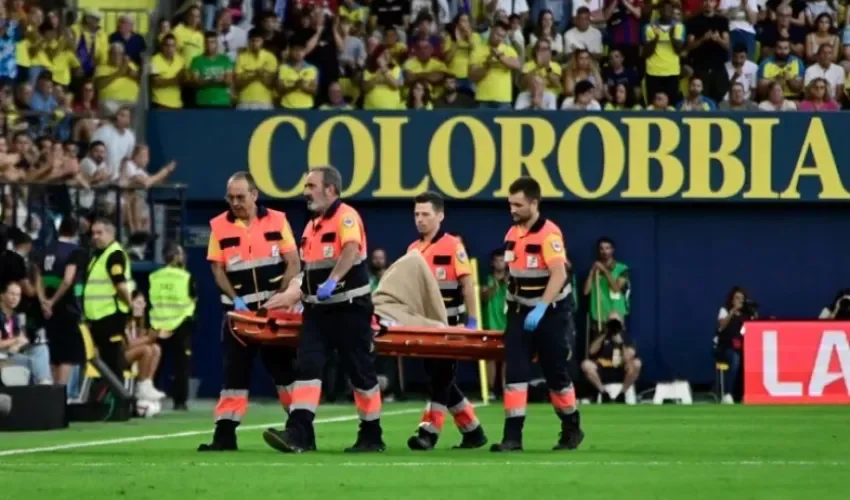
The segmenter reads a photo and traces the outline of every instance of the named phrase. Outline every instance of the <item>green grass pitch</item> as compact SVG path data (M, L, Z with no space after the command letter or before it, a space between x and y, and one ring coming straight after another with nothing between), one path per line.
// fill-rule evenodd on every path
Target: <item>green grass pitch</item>
M850 407L766 407L705 405L683 406L584 406L581 411L586 438L579 451L551 452L560 426L550 406L532 405L525 427L525 452L507 454L449 449L460 438L455 428L446 428L435 452L412 452L406 448L406 439L416 427L422 404L385 404L383 422L387 450L384 454L350 455L340 451L353 442L357 425L353 407L325 405L319 411L317 429L319 452L288 456L268 448L261 439L262 428L283 418L276 404L252 404L239 434L239 453L198 453L194 449L211 438L211 403L199 402L190 413L165 413L153 419L116 423L72 424L72 428L52 433L0 433L0 498L14 500L69 499L224 499L229 500L280 499L425 500L460 499L613 499L850 499ZM498 403L477 409L491 442L501 438L502 411Z

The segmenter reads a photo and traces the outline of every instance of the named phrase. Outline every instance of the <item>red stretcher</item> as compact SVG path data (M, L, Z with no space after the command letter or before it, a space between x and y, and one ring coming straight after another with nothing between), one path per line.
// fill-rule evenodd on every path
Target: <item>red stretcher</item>
M384 326L375 318L373 325L375 350L381 355L423 358L437 358L461 360L503 360L503 332L471 330L460 327L430 328L426 327ZM247 342L298 347L302 318L300 313L293 313L261 310L257 312L228 312L227 316L232 332Z

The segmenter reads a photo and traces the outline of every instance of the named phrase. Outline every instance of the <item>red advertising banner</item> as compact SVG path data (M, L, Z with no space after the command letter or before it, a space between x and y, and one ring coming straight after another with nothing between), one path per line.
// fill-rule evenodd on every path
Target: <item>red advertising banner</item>
M744 359L745 373L744 402L750 404L850 404L850 321L752 321L744 324Z

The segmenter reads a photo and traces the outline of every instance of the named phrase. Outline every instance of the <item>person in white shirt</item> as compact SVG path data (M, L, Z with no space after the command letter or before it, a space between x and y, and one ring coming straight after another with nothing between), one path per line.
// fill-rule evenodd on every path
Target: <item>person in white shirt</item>
M545 89L545 85L543 80L538 74L529 79L529 90L521 92L518 96L515 103L515 109L520 110L530 109L537 110L553 110L557 109L557 99L555 95Z
M588 50L593 58L597 60L602 57L603 48L602 41L602 33L596 28L591 25L591 14L589 8L585 7L580 7L576 12L574 19L575 26L566 32L564 36L564 53L570 55L575 51L579 49L584 49Z
M520 17L522 26L528 25L529 8L527 0L485 0L485 11L489 13L494 13L494 18L497 11L503 11L508 16L516 14Z
M131 119L131 112L129 107L123 107L118 110L111 122L106 122L95 131L92 137L92 142L101 142L105 146L106 164L109 172L109 176L104 185L117 185L120 179L123 163L131 156L135 146L135 133L130 129ZM115 190L111 190L103 195L103 210L110 214L117 201Z
M746 46L739 45L734 48L734 53L731 61L724 63L730 83L730 87L736 83L740 83L743 86L745 94L744 99L748 100L752 99L753 92L757 87L757 75L759 68L757 64L747 59L748 55ZM728 100L731 97L727 91L724 100Z
M90 144L88 154L80 163L80 172L86 182L92 187L102 186L108 183L112 176L106 161L106 149L104 144L98 140ZM73 188L71 195L72 202L78 202L80 207L88 210L93 207L95 198L95 193L93 189L79 188Z
M719 10L724 13L729 20L730 42L733 47L739 44L744 44L747 48L748 57L751 61L755 58L756 36L755 25L758 21L758 0L720 0Z
M139 232L151 233L150 220L150 211L146 200L145 189L163 183L176 168L177 163L173 161L161 168L154 174L149 174L147 170L150 160L150 152L147 145L138 145L134 149L130 158L124 162L121 177L121 185L136 188L142 188L135 191L126 191L122 196L122 202L131 234Z
M538 17L535 30L529 35L529 45L534 47L539 39L541 39L549 41L553 59L560 61L564 59L564 47L563 36L557 30L558 26L554 22L554 18L552 12L548 10L543 10Z
M606 26L606 22L604 13L604 9L606 2L605 0L573 0L572 5L572 12L574 20L578 15L579 11L584 8L588 9L589 17L589 22L595 27L601 30Z
M796 111L797 109L796 102L785 99L784 93L781 84L773 80L768 87L768 99L759 104L759 109L765 111Z
M807 68L804 75L804 86L808 86L810 82L818 78L824 79L828 84L827 92L830 99L839 100L844 88L846 75L843 67L832 62L833 59L834 49L831 45L824 44L819 47L817 54L817 63Z
M586 80L576 83L574 91L574 97L569 97L562 102L561 110L574 110L597 111L601 111L601 107L599 103L595 98L595 86L590 82Z
M218 46L221 53L226 54L235 62L238 52L247 47L248 43L247 33L243 28L233 25L232 18L232 12L228 9L223 9L219 11L216 25L218 36Z

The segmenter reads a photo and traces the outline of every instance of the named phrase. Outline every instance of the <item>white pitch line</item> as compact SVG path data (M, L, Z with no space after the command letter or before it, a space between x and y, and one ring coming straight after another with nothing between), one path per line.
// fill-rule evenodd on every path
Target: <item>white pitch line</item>
M230 468L237 467L258 468L291 468L304 467L327 468L345 467L358 468L413 468L446 467L456 468L469 467L491 467L495 466L526 467L618 466L629 467L717 466L748 466L752 467L775 466L816 467L845 467L850 465L849 461L797 461L751 460L687 461L607 461L603 460L523 461L482 461L468 462L461 459L456 461L410 461L376 462L371 461L331 463L283 462L168 462L101 462L23 463L0 463L0 469L73 467L86 468L111 467L201 467L214 468L219 467Z
M80 442L51 446L16 449L0 451L0 457L32 454L92 447L113 445L187 437L212 434L213 430L212 425L208 429L161 434L136 436L93 441ZM319 424L352 421L360 419L355 414L336 417L320 418L315 420L313 424ZM257 430L275 426L282 426L283 422L272 422L274 423L258 424L237 427L237 431ZM381 416L390 416L421 413L422 409L407 409L384 412Z

